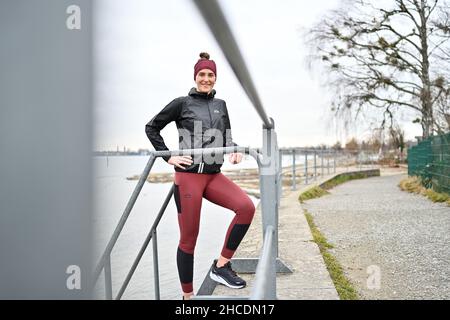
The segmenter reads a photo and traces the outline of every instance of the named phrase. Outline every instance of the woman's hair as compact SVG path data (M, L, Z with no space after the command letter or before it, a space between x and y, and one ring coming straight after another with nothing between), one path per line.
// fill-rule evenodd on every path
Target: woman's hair
M210 56L207 52L201 52L199 55L201 59L204 59L209 60Z

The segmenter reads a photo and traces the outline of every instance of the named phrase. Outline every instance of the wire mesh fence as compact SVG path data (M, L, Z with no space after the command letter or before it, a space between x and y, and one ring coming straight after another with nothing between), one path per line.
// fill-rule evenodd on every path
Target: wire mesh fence
M419 144L408 149L408 175L420 177L424 186L428 188L432 188L438 192L444 192L450 194L450 133L437 136L433 136L420 142Z

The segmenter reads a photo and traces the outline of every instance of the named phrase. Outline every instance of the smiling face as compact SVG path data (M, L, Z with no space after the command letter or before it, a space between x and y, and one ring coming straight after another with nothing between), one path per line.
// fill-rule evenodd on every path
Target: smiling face
M212 90L214 86L216 81L216 77L213 71L212 71L208 69L202 69L197 73L195 81L197 85L197 91L200 92L208 93Z

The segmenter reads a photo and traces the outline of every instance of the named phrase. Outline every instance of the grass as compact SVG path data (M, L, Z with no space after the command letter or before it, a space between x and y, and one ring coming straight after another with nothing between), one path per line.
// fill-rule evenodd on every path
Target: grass
M322 187L316 186L309 189L300 194L299 199L300 203L304 203L304 201L312 199L321 197L330 193L326 191L338 185L350 180L366 178L368 176L364 173L350 173L348 174L342 174L335 177L323 183Z
M327 181L322 185L324 190L328 190L338 185L351 180L367 178L367 175L363 173L351 173L353 174L349 174L339 175Z
M300 202L302 203L307 200L315 198L318 198L324 195L329 194L329 192L325 190L318 186L314 186L316 187L311 188L300 194L299 199Z
M339 296L341 300L358 300L359 298L357 292L350 281L347 279L339 262L328 250L334 247L327 240L314 223L312 215L305 210L304 213L312 233L314 241L318 246L324 260L327 269L333 282ZM329 180L322 184L322 187L316 186L311 188L300 194L299 201L302 203L307 200L320 197L324 195L329 194L328 190L338 185L350 180L366 178L368 176L363 173L353 173L351 174L347 174L339 175Z
M414 177L409 177L402 180L399 184L400 189L412 193L420 194L427 197L434 202L444 202L450 206L450 195L444 193L440 193L433 190L425 188L421 183L420 177L412 176Z
M312 233L314 241L317 244L322 255L328 271L334 284L338 294L341 300L358 300L359 298L357 292L350 281L345 277L342 267L338 261L328 250L333 248L333 245L329 243L325 237L320 231L314 223L312 215L305 210L304 209L304 213Z

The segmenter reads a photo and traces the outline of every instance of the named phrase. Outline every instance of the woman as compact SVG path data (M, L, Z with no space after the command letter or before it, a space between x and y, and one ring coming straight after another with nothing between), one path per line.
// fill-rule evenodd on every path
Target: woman
M210 156L203 156L168 156L163 159L175 167L174 196L178 213L178 220L180 231L180 239L177 254L177 265L184 299L189 299L193 294L193 273L194 251L199 230L200 216L202 197L218 205L234 211L235 215L228 229L220 256L214 261L209 276L216 281L232 288L244 288L247 283L232 270L230 260L250 226L255 210L254 204L244 191L220 172L223 161L223 155L214 155L212 162ZM222 100L215 98L215 92L214 87L217 75L215 62L209 59L209 54L201 52L200 57L194 67L194 78L197 88L192 88L188 96L175 99L171 102L146 125L146 133L156 151L168 150L159 132L171 121L176 122L180 137L180 149L206 148L236 146L232 141L230 131L230 123L226 103ZM243 155L239 153L231 153L228 160L233 164L241 162Z

